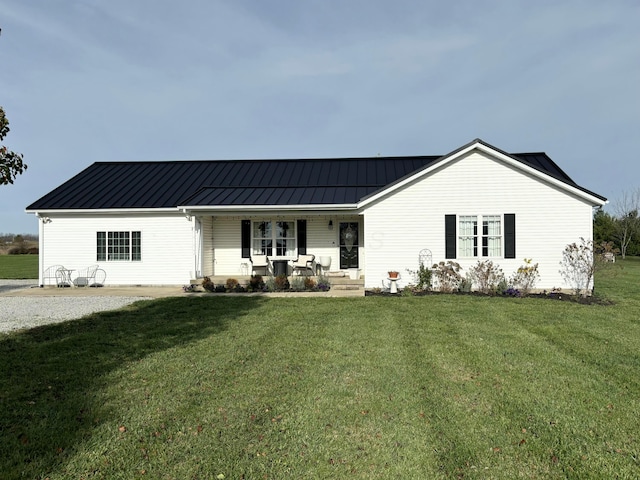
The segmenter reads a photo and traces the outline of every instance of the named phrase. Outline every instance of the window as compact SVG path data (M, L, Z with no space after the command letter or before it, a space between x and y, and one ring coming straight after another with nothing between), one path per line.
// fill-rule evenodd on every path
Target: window
M501 215L491 215L489 216L458 216L458 253L459 257L500 257L502 253Z
M141 231L120 231L106 232L97 232L97 261L141 261Z
M502 215L461 215L449 214L445 215L445 259L484 257L503 257L509 259L516 258L516 214L510 213Z
M252 236L252 255L274 255L277 257L296 257L296 221L258 221L253 223Z
M295 256L295 247L296 243L295 236L295 222L276 222L276 256Z
M270 255L271 253L273 243L272 234L271 222L253 222L253 255Z

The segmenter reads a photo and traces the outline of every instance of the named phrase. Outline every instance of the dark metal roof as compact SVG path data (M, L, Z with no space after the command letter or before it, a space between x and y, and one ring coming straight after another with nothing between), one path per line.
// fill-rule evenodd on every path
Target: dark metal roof
M187 161L130 162L97 162L27 207L29 211L46 210L65 210L174 208L178 206L241 206L353 204L401 179L433 164L446 157L438 156L414 156L410 157L390 157L323 159ZM545 153L523 153L510 156L567 184L604 199L578 186Z
M79 209L169 208L184 205L290 205L355 203L361 198L437 160L438 156L418 156L414 157L391 157L291 160L180 161L152 162L97 162L29 206L26 210Z

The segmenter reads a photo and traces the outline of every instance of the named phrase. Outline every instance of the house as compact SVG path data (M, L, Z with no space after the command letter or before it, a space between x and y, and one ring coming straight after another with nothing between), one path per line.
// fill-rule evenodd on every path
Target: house
M97 162L26 208L39 218L40 276L51 265L61 264L73 270L96 263L107 272L108 285L181 285L204 276L238 277L252 273L254 259L267 254L270 260L292 261L304 254L313 254L317 262L322 257L325 271L358 273L367 288L386 286L389 269L401 272L400 286L412 281L407 270L418 270L420 250L430 249L433 262L455 260L466 270L480 260L492 260L509 276L529 257L540 266L539 288L568 288L559 272L564 247L581 238L592 239L592 208L604 205L607 199L578 185L544 153L509 154L477 139L444 156L431 156L277 160L118 162Z

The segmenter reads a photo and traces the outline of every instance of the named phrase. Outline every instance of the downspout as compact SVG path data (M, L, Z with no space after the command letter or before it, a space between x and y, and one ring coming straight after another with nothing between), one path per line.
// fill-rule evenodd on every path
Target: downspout
M44 247L45 229L45 224L52 222L49 217L43 217L38 213L35 214L38 219L39 227L39 249L38 253L39 259L39 275L38 282L40 287L44 287L43 278L45 267L45 251Z

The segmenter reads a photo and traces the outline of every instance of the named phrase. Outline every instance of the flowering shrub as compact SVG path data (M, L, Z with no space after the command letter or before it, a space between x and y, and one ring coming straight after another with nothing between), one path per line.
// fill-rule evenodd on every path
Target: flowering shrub
M511 285L515 288L518 289L525 295L529 294L540 277L538 270L538 263L532 265L532 259L528 259L524 258L524 265L520 266L516 272L510 280Z
M450 293L457 289L462 278L459 272L461 271L461 266L456 262L450 260L446 262L442 261L432 266L433 274L438 281L439 289L441 292Z
M324 292L329 291L331 287L330 282L328 278L324 276L319 276L317 280L316 288L318 291L322 291Z

